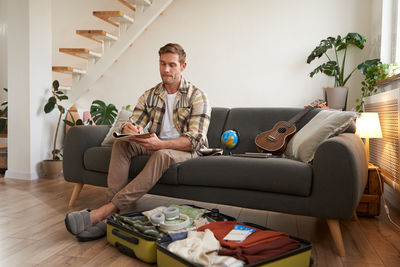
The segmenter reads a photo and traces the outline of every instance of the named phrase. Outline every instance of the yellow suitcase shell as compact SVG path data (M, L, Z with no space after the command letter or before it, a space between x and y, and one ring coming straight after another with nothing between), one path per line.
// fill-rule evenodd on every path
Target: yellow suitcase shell
M123 253L127 255L141 260L147 263L156 263L157 258L156 254L157 246L156 242L156 238L149 237L139 233L126 229L109 219L107 221L107 241ZM138 213L132 213L123 216L129 216L133 217L142 215L140 212Z

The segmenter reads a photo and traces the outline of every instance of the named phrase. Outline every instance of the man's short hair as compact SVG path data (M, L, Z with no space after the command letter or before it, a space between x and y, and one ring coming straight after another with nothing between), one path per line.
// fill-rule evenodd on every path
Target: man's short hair
M160 48L159 53L159 57L160 55L168 53L177 54L179 57L180 64L181 64L185 63L186 59L186 54L182 46L176 43L169 43L164 46Z

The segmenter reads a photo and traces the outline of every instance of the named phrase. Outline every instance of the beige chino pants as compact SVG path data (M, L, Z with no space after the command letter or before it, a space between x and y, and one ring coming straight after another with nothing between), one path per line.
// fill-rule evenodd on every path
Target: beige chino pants
M196 153L187 152L169 149L164 149L156 151L146 149L136 143L122 140L116 140L113 145L108 175L108 180L107 199L113 203L120 211L129 209L133 204L153 187L161 177L164 172L172 165L198 156ZM141 155L151 155L143 169L132 181L128 183L129 171L132 157Z

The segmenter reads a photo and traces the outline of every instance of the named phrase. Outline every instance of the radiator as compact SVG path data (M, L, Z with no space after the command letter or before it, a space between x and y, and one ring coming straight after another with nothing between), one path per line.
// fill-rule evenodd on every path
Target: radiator
M400 152L399 143L400 139L399 114L399 107L400 89L395 89L388 91L364 98L365 104L365 112L378 112L382 131L383 138L370 139L369 156L369 162L380 167L381 173L384 181L398 191L400 191Z

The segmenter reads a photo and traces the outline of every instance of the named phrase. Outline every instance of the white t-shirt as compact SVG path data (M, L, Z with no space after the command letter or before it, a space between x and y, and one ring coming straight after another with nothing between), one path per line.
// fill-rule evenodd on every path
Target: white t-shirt
M174 139L180 137L180 133L177 130L173 122L173 107L177 92L173 94L168 94L165 90L166 96L167 96L165 100L166 102L166 110L162 121L161 130L159 136L160 139Z

